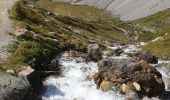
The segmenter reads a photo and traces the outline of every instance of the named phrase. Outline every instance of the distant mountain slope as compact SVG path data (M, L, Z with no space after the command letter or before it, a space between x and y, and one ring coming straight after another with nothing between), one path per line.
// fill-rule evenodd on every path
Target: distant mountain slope
M166 9L168 10L161 11L157 13L143 18L133 21L133 22L138 24L138 26L142 27L140 28L145 28L150 29L155 31L149 34L147 33L142 34L141 38L139 39L142 40L146 41L151 40L157 37L165 34L166 33L170 33L170 9Z
M170 57L170 9L169 9L162 11L147 17L134 21L134 23L136 23L142 28L146 28L154 30L154 32L148 33L144 33L140 35L139 41L152 41L147 45L142 48L146 50L147 50L153 53L154 54L159 56Z
M170 0L53 0L55 1L59 1L70 2L74 4L83 5L93 6L96 7L100 8L105 9L111 13L113 14L120 15L121 20L125 20L126 21L138 19L142 18L147 16L158 12L164 10L168 8L170 8Z

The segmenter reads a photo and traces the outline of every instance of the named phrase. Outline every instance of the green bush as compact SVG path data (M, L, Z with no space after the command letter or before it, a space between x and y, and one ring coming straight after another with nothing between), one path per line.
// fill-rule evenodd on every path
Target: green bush
M46 46L45 44L36 42L37 41L22 41L18 46L13 53L9 58L6 65L6 68L14 69L18 67L20 66L18 65L29 65L36 69L39 67L41 67L43 65L47 65L49 62L53 57L53 55L55 52L54 53L51 46L51 48Z

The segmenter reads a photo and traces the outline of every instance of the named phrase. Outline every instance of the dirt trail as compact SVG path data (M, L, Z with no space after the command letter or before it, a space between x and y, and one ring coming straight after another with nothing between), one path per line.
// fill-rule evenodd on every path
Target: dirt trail
M8 54L6 48L6 46L14 39L6 33L10 32L12 30L11 26L12 28L12 25L11 21L8 17L8 9L10 9L13 4L16 0L0 0L0 59L2 59L6 58Z

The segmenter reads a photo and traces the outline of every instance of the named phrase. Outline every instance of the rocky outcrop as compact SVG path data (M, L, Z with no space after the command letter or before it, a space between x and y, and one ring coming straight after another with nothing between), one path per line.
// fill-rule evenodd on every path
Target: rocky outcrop
M88 46L88 56L89 62L90 60L97 61L98 61L102 59L102 53L101 49L98 44L91 44L89 45Z
M120 59L114 59L108 58L110 59L104 59L98 62L99 72L95 75L95 79L94 79L97 86L103 90L108 90L111 89L112 91L114 86L114 90L119 91L126 94L127 93L131 91L135 91L140 97L147 96L156 96L162 94L165 90L164 91L165 87L163 80L162 82L162 77L160 73L156 70L156 68L151 67L146 61L134 62L128 59L124 60ZM113 88L107 88L111 86ZM104 87L106 88L103 88Z
M120 56L124 51L122 49L118 48L119 49L114 50L116 56Z
M0 80L0 100L22 100L30 88L30 85L27 79L25 78L18 78L11 75L0 72L0 77L1 75Z
M41 100L41 96L43 87L42 78L45 78L42 76L45 76L43 72L39 73L37 72L29 66L23 66L22 68L15 70L17 71L12 70L8 70L5 72L9 74L2 73L3 77L0 77L0 78L0 86L5 88L4 89L2 88L0 90L1 91L0 94L0 100ZM9 97L14 95L16 95L16 98L12 98L12 99ZM6 94L4 98L3 94ZM5 80L3 81L2 82L1 80ZM1 72L0 74L1 76Z

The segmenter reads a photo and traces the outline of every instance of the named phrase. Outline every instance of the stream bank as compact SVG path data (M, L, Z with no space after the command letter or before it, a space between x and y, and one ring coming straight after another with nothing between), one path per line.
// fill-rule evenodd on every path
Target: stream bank
M152 70L151 73L155 70L157 72L154 74L158 75L160 79L157 80L157 81L151 82L151 80L144 80L148 83L146 85L137 82L133 83L134 87L138 90L132 91L131 91L129 85L125 83L120 83L124 85L120 86L115 85L116 81L112 81L108 80L110 76L106 76L110 73L106 74L102 75L107 75L102 78L106 79L101 83L99 84L99 88L97 88L97 82L95 78L99 77L103 77L101 76L95 76L106 72L110 71L108 70L101 69L101 64L99 64L102 60L98 62L98 63L93 61L87 62L85 58L82 56L71 56L73 55L77 55L80 53L76 53L70 52L66 52L59 58L57 58L62 69L61 71L62 71L61 75L57 76L51 76L47 78L44 82L46 89L42 98L44 100L56 100L60 99L65 100L73 99L84 100L92 100L90 99L97 100L130 100L164 100L169 99L169 95L167 91L168 91L167 86L169 84L168 73L164 72L164 70L170 67L165 67L161 66L167 61L158 60L157 64L151 64L149 65L146 63L145 67L150 68L146 70ZM107 51L105 51L103 56L103 60L107 59L111 59L113 60L106 63L105 62L103 67L107 68L108 64L111 68L117 65L114 65L117 63L119 67L124 63L127 61L128 65L132 72L132 66L134 66L134 70L136 70L137 66L133 64L131 65L131 61L129 60L134 60L133 62L135 62L134 57L128 55L134 55L137 53L142 52L142 50L137 48L142 44L144 43L136 43L132 44L123 46L117 45L108 48L112 48L112 52L113 52L117 49L122 49L124 52L118 56L113 55L109 56ZM154 95L149 95L152 97L148 98L149 94L143 94L142 98L141 96L141 89L143 89L148 86L150 81L151 87L148 87L154 89L150 91L148 91L155 93ZM163 78L164 84L163 82L162 87L159 88L164 90L159 90L157 95L155 90L159 89L158 88L158 87L152 87L157 82L161 82L162 78ZM143 70L144 72L149 74L150 72ZM117 72L109 74L112 75L116 74ZM144 78L148 76L141 76L142 74L140 76ZM132 79L135 76L131 76ZM117 71L120 69L118 67ZM122 81L118 79L117 81ZM103 70L104 72L101 71Z

